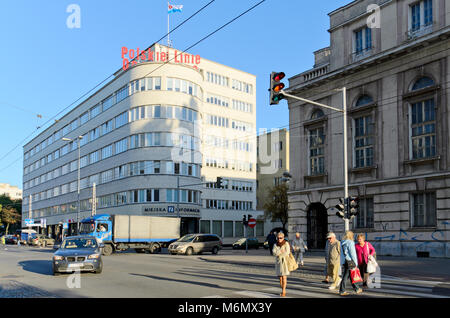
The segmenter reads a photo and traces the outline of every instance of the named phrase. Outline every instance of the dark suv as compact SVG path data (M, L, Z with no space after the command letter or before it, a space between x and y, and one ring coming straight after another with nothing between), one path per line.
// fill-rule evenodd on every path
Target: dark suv
M214 234L188 234L171 244L170 244L168 249L171 254L182 254L191 255L195 253L210 252L213 254L217 254L222 247L222 243L221 238Z

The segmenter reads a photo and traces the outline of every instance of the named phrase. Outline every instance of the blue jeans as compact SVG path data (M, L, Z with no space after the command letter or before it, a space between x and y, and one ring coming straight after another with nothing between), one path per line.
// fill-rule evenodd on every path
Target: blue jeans
M339 293L341 293L345 292L346 288L346 283L347 279L350 279L350 283L351 281L350 270L347 263L344 263L342 271L343 274L342 279L340 286ZM358 283L354 284L353 282L352 285L352 286L355 292L360 288L360 284Z
M303 262L303 253L300 249L299 251L295 251L294 253L295 259L298 265L299 264L302 262Z

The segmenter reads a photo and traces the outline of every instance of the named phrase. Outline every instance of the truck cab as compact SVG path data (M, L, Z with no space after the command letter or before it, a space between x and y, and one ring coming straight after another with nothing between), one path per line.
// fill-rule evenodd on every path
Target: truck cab
M80 230L80 234L84 235L88 235L96 237L99 241L103 242L112 242L112 217L108 214L100 214L102 215L97 215L86 218L81 221Z

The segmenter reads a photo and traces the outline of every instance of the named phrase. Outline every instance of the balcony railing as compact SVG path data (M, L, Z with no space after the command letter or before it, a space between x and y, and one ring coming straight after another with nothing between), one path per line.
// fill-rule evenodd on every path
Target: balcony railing
M325 65L315 68L302 74L303 78L303 82L306 82L319 77L329 72L329 64L325 64Z

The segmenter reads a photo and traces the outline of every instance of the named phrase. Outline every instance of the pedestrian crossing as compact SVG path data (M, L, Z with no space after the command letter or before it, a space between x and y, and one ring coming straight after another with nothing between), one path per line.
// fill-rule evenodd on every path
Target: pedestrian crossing
M280 297L281 289L279 286L264 287L259 290L247 290L235 291L230 294L218 295L210 295L202 298L295 298L341 298L337 290L328 290L328 284L306 279L299 282L288 282L286 292L286 297ZM352 291L350 281L347 285L347 291L350 295L346 297L371 298L450 298L449 296L437 294L433 292L433 288L442 282L422 282L387 278L382 278L381 288L370 288L364 289L363 293L357 295Z

